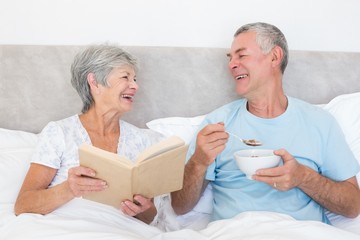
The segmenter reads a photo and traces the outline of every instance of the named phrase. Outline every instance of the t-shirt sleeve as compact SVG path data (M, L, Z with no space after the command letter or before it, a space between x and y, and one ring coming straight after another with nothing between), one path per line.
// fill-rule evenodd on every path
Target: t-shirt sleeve
M44 128L40 134L39 141L36 147L32 157L31 162L47 166L58 170L61 166L61 156L65 148L65 144L63 134L61 127L54 122L49 122Z
M187 151L186 160L187 162L195 152L196 144L196 140L198 132L208 124L210 123L209 119L207 118L204 119L204 120L199 126L197 130L194 134L189 144L188 153ZM215 172L214 174L215 166L215 162L208 167L205 178L208 180L213 181L215 178Z
M328 132L327 143L324 147L324 162L319 171L324 175L336 181L343 181L348 179L356 175L360 170L360 166L349 146L341 129L335 119L333 119L329 133Z

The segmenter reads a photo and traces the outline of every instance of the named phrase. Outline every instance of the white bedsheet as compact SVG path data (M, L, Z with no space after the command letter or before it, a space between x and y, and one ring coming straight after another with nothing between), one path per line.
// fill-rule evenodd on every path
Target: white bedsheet
M60 239L92 240L123 239L131 239L135 240L146 239L161 240L188 239L217 239L221 240L230 239L240 239L263 240L278 239L295 240L316 239L337 240L341 239L352 240L360 240L360 235L348 232L319 222L309 221L297 221L288 216L280 214L267 212L249 212L240 214L232 219L217 221L210 223L205 229L201 230L184 229L170 232L164 232L155 227L147 225L133 218L125 216L120 212L111 207L86 200L80 199L74 199L74 200L50 214L44 216L36 214L23 214L17 217L13 216L13 204L0 204L0 240L6 240L35 239L39 240Z

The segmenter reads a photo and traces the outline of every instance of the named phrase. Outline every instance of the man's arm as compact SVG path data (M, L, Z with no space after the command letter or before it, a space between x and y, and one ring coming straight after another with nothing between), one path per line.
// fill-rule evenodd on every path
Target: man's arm
M356 180L356 177L353 177L345 181L340 182L336 182L329 179L323 176L318 173L307 167L303 166L304 170L304 180L297 186L322 206L330 211L350 218L354 218L358 216L360 212L360 194L359 187Z
M210 124L204 127L197 135L195 152L194 153L187 163L185 167L183 187L181 190L171 193L171 200L172 206L176 214L184 214L192 210L199 200L201 195L209 182L208 180L205 180L206 171L209 165L213 163L217 155L223 151L229 135L225 131L224 123L219 123L217 124Z
M360 191L355 177L340 182L336 182L319 174L310 168L297 162L296 159L285 150L282 149L275 151L275 154L280 155L284 161L284 165L276 168L259 170L253 178L256 180L264 182L281 191L286 191L291 189L297 187L303 191L319 204L330 211L351 218L357 217L360 213Z
M209 182L208 180L205 180L205 175L207 166L202 166L197 164L195 160L192 157L185 166L183 187L181 190L171 193L171 203L174 210L176 214L181 215L186 213L193 209L199 200L201 195Z

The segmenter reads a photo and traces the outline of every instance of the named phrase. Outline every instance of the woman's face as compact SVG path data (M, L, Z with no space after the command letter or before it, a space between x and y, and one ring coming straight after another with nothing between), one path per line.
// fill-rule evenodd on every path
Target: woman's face
M110 73L107 79L109 87L101 86L101 89L98 100L96 103L108 110L112 110L116 111L120 113L127 112L131 110L133 105L133 101L138 88L136 81L136 75L133 66L129 65L123 65L123 66L113 69Z

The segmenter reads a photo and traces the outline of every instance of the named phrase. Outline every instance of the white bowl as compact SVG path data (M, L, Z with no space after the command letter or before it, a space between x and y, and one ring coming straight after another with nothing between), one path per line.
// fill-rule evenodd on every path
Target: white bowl
M250 149L240 150L234 153L234 157L237 164L240 170L245 173L245 174L248 179L252 179L252 177L258 169L275 167L279 165L281 158L280 156L274 155L273 150L268 149L264 149L254 148L255 149Z

